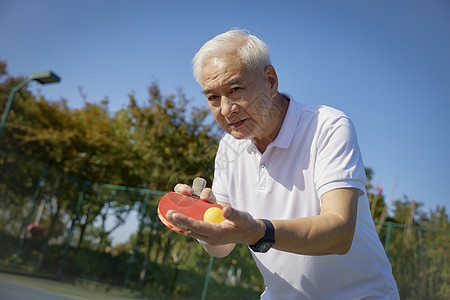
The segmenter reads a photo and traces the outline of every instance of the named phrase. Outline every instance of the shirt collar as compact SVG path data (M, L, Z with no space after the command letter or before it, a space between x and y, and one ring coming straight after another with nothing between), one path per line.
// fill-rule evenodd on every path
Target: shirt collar
M268 147L288 148L292 140L296 130L299 120L300 120L301 104L293 99L294 98L287 94L282 95L288 99L289 99L289 105L281 128L276 138ZM249 153L254 152L258 152L258 150L254 143L250 139L246 149Z
M293 138L297 128L300 119L301 105L300 103L294 100L291 96L287 94L282 95L288 99L289 99L289 104L288 109L286 114L281 128L276 138L269 146L273 146L281 148L288 148Z

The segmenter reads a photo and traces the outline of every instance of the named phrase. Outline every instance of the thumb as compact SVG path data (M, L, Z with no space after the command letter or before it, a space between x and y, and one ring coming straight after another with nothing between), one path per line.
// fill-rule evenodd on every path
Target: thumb
M222 213L225 218L233 222L239 227L243 226L246 227L253 221L253 218L248 213L241 211L240 211L229 206L227 206L223 208Z
M238 237L237 243L249 244L253 244L260 240L264 235L265 229L265 225L261 220L255 219L247 212L238 210L233 208L229 206L225 206L222 211L223 216L229 221L233 223L236 230L237 230L236 234Z

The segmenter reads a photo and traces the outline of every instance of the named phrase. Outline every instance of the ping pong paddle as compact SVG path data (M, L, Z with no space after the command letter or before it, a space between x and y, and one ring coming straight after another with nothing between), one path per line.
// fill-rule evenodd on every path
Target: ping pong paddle
M174 210L191 218L202 221L204 220L205 212L209 209L213 207L219 208L221 212L223 207L221 205L202 200L198 198L201 192L206 185L206 181L202 178L196 178L193 183L194 195L190 196L185 195L174 192L170 192L164 195L161 199L158 206L158 216L164 225L173 230L184 235L184 232L165 218L168 210Z

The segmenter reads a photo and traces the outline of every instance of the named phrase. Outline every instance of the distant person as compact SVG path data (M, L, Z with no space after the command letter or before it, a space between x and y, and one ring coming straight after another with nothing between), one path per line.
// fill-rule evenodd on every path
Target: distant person
M390 265L374 226L365 189L365 172L353 124L345 114L330 107L298 103L291 95L278 93L278 78L270 59L268 48L261 40L241 30L232 30L214 38L203 45L193 59L193 70L196 80L200 83L216 121L227 134L221 141L216 157L214 179L211 189L202 190L201 198L224 205L222 212L226 220L219 224L196 221L172 210L165 216L190 236L204 242L203 247L210 254L219 257L227 256L237 244L247 244L264 279L266 288L260 299L400 299ZM193 194L192 187L179 183L174 190L180 193Z

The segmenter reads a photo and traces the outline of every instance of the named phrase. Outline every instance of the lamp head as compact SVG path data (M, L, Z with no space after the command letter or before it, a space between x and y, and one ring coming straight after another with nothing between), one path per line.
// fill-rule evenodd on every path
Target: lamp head
M48 70L49 71L35 72L30 74L30 79L35 80L42 84L55 83L60 81L60 77L53 73L52 71Z

